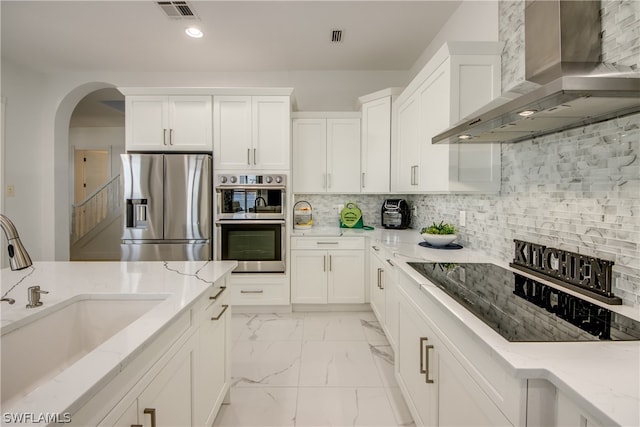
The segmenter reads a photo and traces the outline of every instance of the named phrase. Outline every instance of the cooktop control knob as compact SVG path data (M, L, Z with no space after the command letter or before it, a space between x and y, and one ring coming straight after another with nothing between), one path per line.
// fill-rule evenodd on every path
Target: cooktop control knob
M220 176L219 179L220 183L225 184L227 181L227 177L225 176Z
M278 183L278 184L282 183L283 180L281 176L276 176L275 179L276 183Z
M265 181L267 182L265 183L271 184L273 181L273 177L271 176L266 176Z
M232 176L229 178L231 183L234 184L237 182L237 178L236 176Z

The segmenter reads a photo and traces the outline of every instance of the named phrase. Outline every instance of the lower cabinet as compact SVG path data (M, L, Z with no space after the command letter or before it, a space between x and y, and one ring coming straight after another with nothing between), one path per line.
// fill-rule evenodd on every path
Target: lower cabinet
M369 277L370 305L384 332L394 351L396 347L398 321L398 314L396 290L396 271L394 263L384 249L374 244L369 251Z
M484 392L473 378L448 349L436 332L425 315L401 289L398 293L399 312L398 316L399 322L396 361L396 376L417 426L508 426L512 424Z
M118 376L97 393L90 401L74 415L72 425L115 427L148 426L154 427L211 426L223 402L227 401L230 384L230 360L229 355L231 344L229 297L227 289L228 277L225 277L195 304L190 312L184 313L176 325L172 325L143 351L141 355L133 359Z
M336 239L292 237L291 265L291 303L317 304L336 303L365 303L365 282L363 238L350 238L340 237Z

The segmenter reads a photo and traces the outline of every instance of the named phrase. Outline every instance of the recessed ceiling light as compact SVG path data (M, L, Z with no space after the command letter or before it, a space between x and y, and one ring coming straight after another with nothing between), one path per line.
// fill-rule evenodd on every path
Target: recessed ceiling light
M534 110L524 110L526 111L522 111L519 113L518 114L523 117L527 117L532 115L536 113L538 111Z
M195 27L190 27L185 30L185 33L189 36L193 38L202 38L203 36L203 32L199 29Z
M461 135L459 135L458 138L462 140L467 140L472 138L471 135L465 134Z

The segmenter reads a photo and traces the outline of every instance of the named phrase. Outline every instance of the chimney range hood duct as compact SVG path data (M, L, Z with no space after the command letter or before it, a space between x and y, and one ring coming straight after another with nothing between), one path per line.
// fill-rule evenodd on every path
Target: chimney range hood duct
M527 0L525 8L525 71L527 80L542 85L529 93L516 97L503 95L455 126L433 137L432 143L461 143L518 142L532 138L640 112L640 73L632 69L601 63L601 46L600 1Z

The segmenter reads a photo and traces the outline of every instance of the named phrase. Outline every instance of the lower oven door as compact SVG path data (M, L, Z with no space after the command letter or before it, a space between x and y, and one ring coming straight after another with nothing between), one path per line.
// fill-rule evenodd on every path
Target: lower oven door
M235 260L239 263L234 273L280 273L285 272L285 222L281 220L232 220L216 222L218 230L217 243L217 260Z

